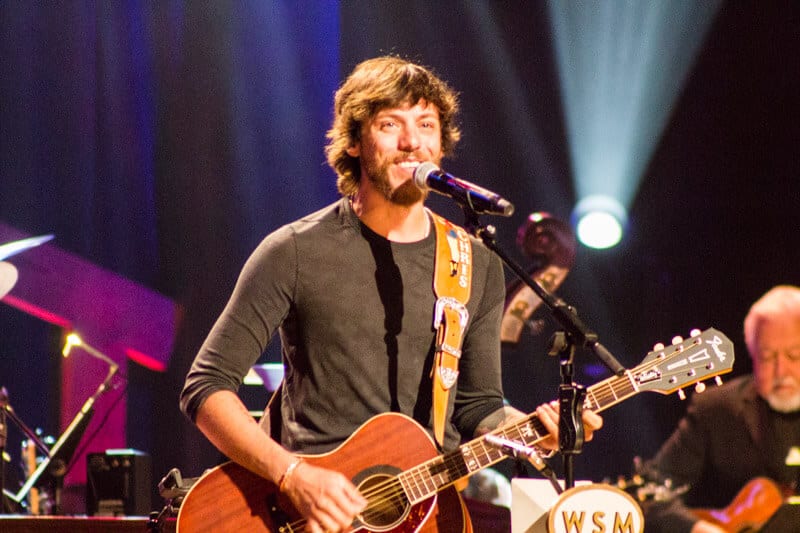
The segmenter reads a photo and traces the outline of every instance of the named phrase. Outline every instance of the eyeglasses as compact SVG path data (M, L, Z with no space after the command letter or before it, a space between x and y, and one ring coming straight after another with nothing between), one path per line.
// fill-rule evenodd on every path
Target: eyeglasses
M783 354L790 362L800 362L800 346L795 347L784 350L761 350L757 357L759 362L764 363L771 363L775 361L779 354Z

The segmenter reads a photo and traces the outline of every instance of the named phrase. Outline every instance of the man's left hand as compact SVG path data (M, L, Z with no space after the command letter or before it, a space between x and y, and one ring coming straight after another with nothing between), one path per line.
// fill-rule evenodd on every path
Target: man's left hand
M553 450L558 450L559 444L559 405L557 401L552 402L539 405L535 412L541 422L545 427L550 435L544 439L536 444L544 449ZM584 432L584 442L592 441L594 432L602 427L603 423L602 417L593 411L587 410L582 410L582 417Z

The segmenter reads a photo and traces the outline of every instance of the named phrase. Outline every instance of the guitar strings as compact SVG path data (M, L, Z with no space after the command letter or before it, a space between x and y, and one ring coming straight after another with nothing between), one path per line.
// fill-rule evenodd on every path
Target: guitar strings
M599 400L619 400L621 391L623 396L637 391L631 382L628 375L620 377L614 377L591 388L595 402L599 404ZM536 415L531 415L520 423L501 431L505 434L517 433L516 437L525 442L521 430L524 425L529 424L533 425L536 437L533 442L543 439L548 433ZM490 459L499 460L503 458L503 454L492 448L487 449L483 439L479 439L475 442L467 444L466 448L479 453L478 447L482 448L482 454ZM444 457L443 462L449 469L456 467L463 458L459 455L455 457ZM417 477L416 471L426 468L430 463L426 464L411 470L408 473L411 478ZM641 365L640 370L657 365L658 360ZM491 457L490 451L494 452L495 458ZM424 487L427 491L427 483Z
M361 514L363 522L367 525L376 517L386 516L387 512L403 510L408 505L413 505L407 496L400 476L390 478L371 487L361 494L369 501L367 507ZM409 482L413 481L418 490L421 482L425 490L433 493L456 481L456 479L444 478L445 483L438 485L434 478L457 471L463 464L463 455L451 453L430 460L401 474ZM605 403L623 399L638 391L631 381L630 375L615 376L589 387L588 391L598 407L609 407ZM496 430L507 436L513 431L516 437L528 445L522 433L522 427L529 425L533 426L534 434L533 444L547 436L547 431L535 413L509 427ZM478 452L477 447L482 447L482 454L491 461L499 461L505 456L495 448L487 448L483 438L479 438L474 441L465 444L462 449ZM434 490L429 490L421 472L437 464L438 460L445 468L442 473L429 476L433 481ZM306 518L286 524L290 531L305 531ZM648 370L661 364L664 360L654 360L638 366L637 371ZM399 518L404 513L397 513Z
M386 515L395 510L403 510L408 500L404 497L404 493L399 478L392 478L391 480L380 484L383 485L383 491L377 491L373 490L368 493L362 494L367 498L368 502L367 508L360 514L364 523L368 525L376 519ZM305 527L307 523L307 519L300 519L285 525L292 531L305 531ZM402 512L395 513L399 519L403 514ZM382 496L376 499L375 496ZM385 491L385 495L380 493Z

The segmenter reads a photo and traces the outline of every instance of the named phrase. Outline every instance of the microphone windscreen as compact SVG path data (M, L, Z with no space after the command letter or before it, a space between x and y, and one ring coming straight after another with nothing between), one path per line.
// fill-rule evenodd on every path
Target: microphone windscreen
M440 171L440 168L435 164L429 161L427 161L419 165L414 172L413 179L416 186L424 190L428 189L427 178L433 172Z

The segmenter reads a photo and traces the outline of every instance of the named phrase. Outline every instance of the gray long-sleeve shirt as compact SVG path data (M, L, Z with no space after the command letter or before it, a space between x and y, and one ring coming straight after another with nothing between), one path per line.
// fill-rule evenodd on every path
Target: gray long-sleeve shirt
M244 375L262 354L275 331L280 333L285 376L281 406L282 444L295 451L320 453L336 447L372 416L389 411L405 413L431 431L431 368L435 335L432 325L435 296L432 287L436 232L416 243L393 243L376 234L359 221L346 198L267 235L248 260L227 305L202 346L190 370L181 397L181 409L193 420L201 403L216 390L237 391ZM453 448L462 437L470 438L481 419L502 406L501 368L499 331L505 293L501 263L474 238L472 293L467 306L470 316L459 367L460 374L449 403L445 447Z

